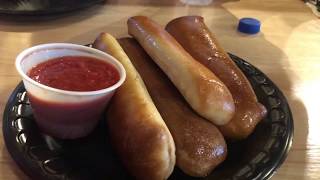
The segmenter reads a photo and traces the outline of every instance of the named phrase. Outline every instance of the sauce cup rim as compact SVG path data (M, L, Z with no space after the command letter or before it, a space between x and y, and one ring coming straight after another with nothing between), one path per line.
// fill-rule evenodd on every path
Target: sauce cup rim
M114 90L121 86L125 80L126 76L126 72L122 64L112 56L111 55L97 49L81 45L69 43L48 43L46 44L42 44L34 46L31 47L26 49L19 53L16 59L15 64L17 70L24 80L26 80L32 84L33 84L49 91L52 91L61 94L79 96L89 96L102 94L113 91ZM106 88L98 90L92 91L76 91L64 90L56 88L51 87L40 83L36 81L31 78L22 70L21 63L24 58L29 55L30 55L37 52L36 51L44 50L47 49L69 49L80 50L78 51L84 50L89 53L93 54L97 54L101 56L105 56L106 59L108 59L113 62L112 65L117 66L116 68L119 74L120 78L115 84Z

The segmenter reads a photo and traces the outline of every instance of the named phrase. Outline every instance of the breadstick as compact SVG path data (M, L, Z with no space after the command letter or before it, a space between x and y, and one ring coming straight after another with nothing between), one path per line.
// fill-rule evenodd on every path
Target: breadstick
M129 34L133 36L164 72L170 79L193 109L202 116L217 125L223 125L229 122L229 120L233 117L234 111L234 103L231 95L229 91L223 83L209 70L190 56L172 36L156 23L144 16L135 16L128 19L128 28Z
M118 41L129 57L144 81L149 92L156 106L168 127L174 139L176 147L176 157L177 165L182 171L191 176L199 177L203 177L209 174L218 165L225 160L227 153L227 147L224 138L215 125L204 119L194 112L175 87L161 70L150 58L138 43L138 42L131 38L123 38Z
M163 180L168 178L172 172L175 164L175 147L173 139L161 116L153 103L143 82L140 76L119 44L112 36L106 33L102 33L94 42L93 47L106 52L118 59L123 65L126 71L126 79L124 83L116 92L111 101L107 114L107 121L112 143L126 168L134 177L140 180Z
M168 23L166 29L182 46L188 52L198 61L204 65L217 75L217 76L229 89L234 99L236 109L235 114L231 121L225 125L219 127L221 131L226 138L235 140L238 139L243 139L253 132L254 129L260 120L264 118L267 112L264 106L258 102L256 95L246 77L219 44L217 40L204 23L203 18L198 16L187 16L175 19Z

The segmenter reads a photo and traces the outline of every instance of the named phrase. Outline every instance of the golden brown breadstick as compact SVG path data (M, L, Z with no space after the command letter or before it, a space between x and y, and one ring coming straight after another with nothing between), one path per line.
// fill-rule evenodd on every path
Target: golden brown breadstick
M215 125L204 119L195 113L167 77L150 58L139 44L134 39L128 38L119 39L119 43L130 58L133 64L141 76L156 106L168 127L174 139L176 147L177 166L188 175L193 176L202 177L207 175L226 158L227 152L226 144L224 138Z
M150 97L140 76L119 44L112 36L106 33L102 33L96 40L93 45L93 47L106 52L118 59L124 66L127 75L124 83L116 92L116 93L112 99L107 115L108 126L112 142L123 163L131 174L137 179L146 180L154 179L155 180L163 180L168 178L172 172L175 164L175 147L173 139L168 129Z
M250 134L251 134L257 124L266 114L266 110L264 106L259 103L253 90L249 82L245 76L237 66L225 52L216 39L204 23L203 18L198 16L188 16L175 19L168 23L166 29L182 46L188 52L198 61L207 67L216 74L219 79L228 87L234 99L236 108L235 115L229 123L220 127L220 129L224 136L230 139L241 139L245 138Z
M201 64L193 59L180 45L174 38L155 22L144 16L135 16L128 19L128 30L130 35L132 35L165 73L177 88L194 110L207 119L217 125L227 124L234 114L234 103L231 95L229 91L223 83L209 70Z

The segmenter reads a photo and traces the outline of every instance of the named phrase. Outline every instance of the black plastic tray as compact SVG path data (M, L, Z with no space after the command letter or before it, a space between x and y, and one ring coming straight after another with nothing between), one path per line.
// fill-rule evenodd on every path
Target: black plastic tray
M29 104L28 98L22 83L20 83L12 93L5 108L3 120L3 132L6 145L12 157L25 173L33 179L68 180L91 179L115 179L119 180L131 178L122 166L113 150L108 138L108 134L105 119L102 118L97 128L87 137L75 140L60 140L40 133L33 119L32 110ZM210 175L202 179L211 180L228 179L232 180L245 179L267 179L271 177L275 171L282 163L286 157L291 145L293 137L293 121L289 106L283 94L269 78L256 68L240 58L230 54L231 57L245 74L252 85L260 102L265 105L268 110L268 116L260 122L253 133L244 141L233 143L228 143L228 156L225 162L216 168ZM181 179L185 180L194 179L198 179L186 175L176 167L169 179Z
M89 7L98 3L102 3L106 1L104 0L0 0L0 13L2 14L19 15L47 15L52 14L63 13L80 9Z

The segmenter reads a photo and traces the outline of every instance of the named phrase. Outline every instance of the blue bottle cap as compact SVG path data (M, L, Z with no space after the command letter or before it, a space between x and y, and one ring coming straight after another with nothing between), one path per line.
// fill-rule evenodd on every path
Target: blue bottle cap
M239 31L243 33L250 34L255 34L259 32L260 30L260 28L261 24L259 20L252 18L243 18L239 20L238 28L238 32Z

